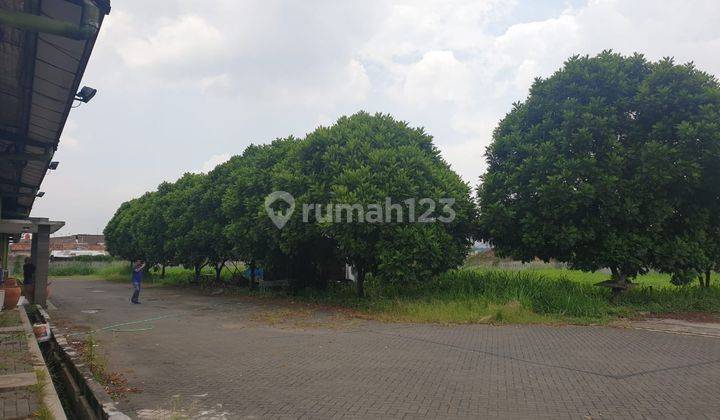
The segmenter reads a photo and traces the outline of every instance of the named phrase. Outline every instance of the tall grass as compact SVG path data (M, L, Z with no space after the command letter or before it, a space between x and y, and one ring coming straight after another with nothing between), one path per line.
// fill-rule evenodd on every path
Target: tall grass
M49 266L49 276L56 277L91 277L114 281L129 281L132 274L132 269L129 261L118 261L70 261L52 262ZM179 285L189 284L193 282L194 278L194 272L192 270L177 266L166 267L165 276L161 278L161 271L159 267L152 267L145 276L145 280L152 283ZM214 276L215 273L212 267L206 266L200 273L205 276ZM224 269L221 275L222 280L229 280L232 276L230 269Z
M130 275L130 266L128 262L120 261L109 261L105 262L93 261L63 261L61 262L51 262L48 267L48 272L49 276L60 277L85 276L96 276L105 278L120 275Z
M418 283L381 283L370 277L366 287L367 297L363 299L356 298L353 284L331 284L327 290L303 290L292 293L292 299L353 309L374 318L385 320L415 322L466 323L603 323L621 317L631 317L644 312L662 313L673 312L707 312L720 314L720 287L716 277L712 287L705 289L695 286L676 287L670 284L668 275L653 273L637 278L638 286L621 295L616 302L610 303L610 290L593 285L608 278L608 273L588 273L556 267L506 268L475 267L449 271L426 282ZM51 268L51 275L58 276L86 275L117 281L129 281L131 274L130 263L115 261L104 265L75 262L67 266ZM168 267L164 278L160 279L158 271L151 271L146 281L162 284L183 285L192 283L193 271L180 267ZM234 289L236 293L276 297L284 292L265 292ZM207 266L202 273L209 276L215 272ZM223 277L226 281L233 273L224 269Z
M640 286L625 293L614 303L610 303L610 290L592 285L592 281L579 278L583 273L566 270L553 271L476 268L449 271L426 283L406 284L381 284L370 278L367 288L368 297L364 300L354 297L352 285L333 285L327 292L305 291L294 297L319 303L349 307L380 319L414 322L469 323L485 322L496 323L603 323L619 318L636 316L643 312L665 313L670 312L700 312L720 313L720 287L716 286L706 289L695 286L679 287L668 285L662 287Z

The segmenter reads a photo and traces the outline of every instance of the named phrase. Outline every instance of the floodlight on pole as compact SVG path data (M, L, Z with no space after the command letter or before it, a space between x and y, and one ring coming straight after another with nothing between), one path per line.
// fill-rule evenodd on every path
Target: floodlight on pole
M80 91L76 93L75 98L75 99L85 103L89 102L96 94L98 90L87 86L84 86Z

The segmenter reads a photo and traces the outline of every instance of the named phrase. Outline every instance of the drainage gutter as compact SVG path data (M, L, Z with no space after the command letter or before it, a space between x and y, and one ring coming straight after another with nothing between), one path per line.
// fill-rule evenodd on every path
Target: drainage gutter
M51 378L52 377L48 369L44 358L34 334L33 329L26 312L26 306L18 307L18 309L28 343L28 348L31 355L33 368L44 371L47 383L42 392L42 401L50 412L55 420L66 420L66 416L59 398Z
M63 396L74 418L85 420L131 420L128 416L118 410L115 403L102 386L94 380L91 372L83 359L69 344L65 336L56 328L51 325L52 335L49 341L43 344L46 357L54 363L56 375L56 380L60 381L64 389ZM49 321L49 315L43 309L39 309L36 316L45 322Z

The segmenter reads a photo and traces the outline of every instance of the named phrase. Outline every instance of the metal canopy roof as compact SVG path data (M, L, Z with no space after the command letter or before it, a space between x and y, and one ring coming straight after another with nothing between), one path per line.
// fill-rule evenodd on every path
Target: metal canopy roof
M54 233L64 226L65 222L59 221L51 221L46 218L29 218L27 219L20 219L0 220L0 233L9 234L19 237L20 234L25 233L37 233L39 225L46 225L50 227L50 234Z
M109 0L0 0L0 8L9 13L20 12L48 18L47 22L61 22L80 26L88 5L100 10L96 31L85 39L74 39L44 31L28 30L0 23L0 195L2 199L2 218L25 218L29 215L37 192L48 169L52 157L58 146L59 140L97 36L104 15L109 13Z

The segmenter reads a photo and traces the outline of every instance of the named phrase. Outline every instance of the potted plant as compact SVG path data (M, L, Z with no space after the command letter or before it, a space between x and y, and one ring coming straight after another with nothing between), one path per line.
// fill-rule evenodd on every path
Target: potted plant
M17 284L17 280L11 277L7 277L2 286L3 291L4 289L4 307L12 309L16 307L21 293L21 288Z

